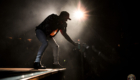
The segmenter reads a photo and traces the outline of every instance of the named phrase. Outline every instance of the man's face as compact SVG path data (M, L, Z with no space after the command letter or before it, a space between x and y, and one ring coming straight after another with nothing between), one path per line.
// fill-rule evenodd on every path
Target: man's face
M61 19L63 21L67 21L69 17L70 16L62 16Z

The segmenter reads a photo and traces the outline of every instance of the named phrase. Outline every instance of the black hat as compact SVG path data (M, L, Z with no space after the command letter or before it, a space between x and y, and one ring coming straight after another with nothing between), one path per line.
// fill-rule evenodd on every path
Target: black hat
M69 13L66 11L62 11L60 14L60 16L68 16L68 19L71 20L69 17Z

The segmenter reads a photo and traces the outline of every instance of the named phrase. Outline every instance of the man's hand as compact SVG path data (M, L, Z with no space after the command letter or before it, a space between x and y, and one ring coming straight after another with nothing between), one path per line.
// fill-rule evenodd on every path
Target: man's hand
M78 45L78 43L74 43L74 46L77 47Z

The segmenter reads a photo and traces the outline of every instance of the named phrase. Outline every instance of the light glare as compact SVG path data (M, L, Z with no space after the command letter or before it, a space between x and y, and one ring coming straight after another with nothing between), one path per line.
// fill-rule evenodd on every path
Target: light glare
M84 15L84 13L83 12L79 10L80 11L75 12L75 16L79 19L81 19Z

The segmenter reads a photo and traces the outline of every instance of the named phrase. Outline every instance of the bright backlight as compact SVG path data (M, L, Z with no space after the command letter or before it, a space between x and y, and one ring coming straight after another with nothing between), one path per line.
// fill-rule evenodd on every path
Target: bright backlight
M86 20L88 16L87 12L88 14L88 12L84 6L82 6L81 2L79 2L77 8L76 10L75 8L74 16L75 14L75 19L76 17L79 21Z
M75 13L75 16L79 19L81 19L84 15L84 13L83 12L79 10L80 11L76 11Z

